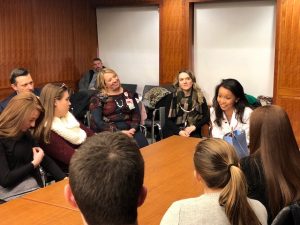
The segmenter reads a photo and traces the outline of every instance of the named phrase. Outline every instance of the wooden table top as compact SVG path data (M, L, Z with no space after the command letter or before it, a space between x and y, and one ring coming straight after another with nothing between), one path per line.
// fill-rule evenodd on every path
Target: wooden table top
M20 199L13 200L7 203L0 205L0 225L62 225L70 225L68 224L77 225L82 225L82 221L80 213L76 210L72 210L48 204L41 203L33 201L27 199L19 198Z
M194 168L193 163L193 156L196 144L201 140L197 138L189 138L178 136L173 136L153 144L146 147L141 150L145 161L145 177L144 184L148 190L148 194L144 204L139 208L138 221L140 225L149 225L147 224L155 225L159 224L162 217L171 204L175 201L181 199L199 196L204 191L201 185L194 177L193 172Z
M189 138L177 136L173 136L141 149L145 162L145 177L144 184L148 190L148 194L144 204L139 208L138 219L140 225L155 225L159 224L162 217L169 206L175 201L180 199L198 196L203 192L203 188L195 179L193 175L193 157L195 146L201 140L196 138ZM80 213L69 205L64 198L63 189L68 180L63 180L39 190L28 194L19 199L0 205L0 225L22 224L26 225L63 224L82 224Z

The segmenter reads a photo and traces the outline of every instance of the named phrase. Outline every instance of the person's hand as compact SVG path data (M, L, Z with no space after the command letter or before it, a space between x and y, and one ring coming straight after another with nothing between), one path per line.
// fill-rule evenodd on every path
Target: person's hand
M133 134L129 131L131 130L122 130L121 132L132 138L133 136Z
M40 165L41 162L44 156L44 151L39 147L34 147L32 148L33 154L33 161L31 162L34 166L34 168L35 168Z
M186 131L189 135L194 131L196 130L196 127L193 125L190 126L185 128L184 131Z
M180 136L189 137L189 135L185 130L181 130L179 133Z
M130 128L132 129L128 130L130 134L134 135L136 131L134 128Z

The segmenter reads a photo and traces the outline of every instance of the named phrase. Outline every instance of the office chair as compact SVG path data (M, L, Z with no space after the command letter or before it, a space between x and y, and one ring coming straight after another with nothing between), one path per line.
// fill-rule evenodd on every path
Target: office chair
M283 208L278 214L273 221L271 225L299 225L300 223L300 203L299 201Z
M137 84L121 84L122 87L127 90L131 92L132 93L136 93L137 88Z
M147 118L144 123L144 127L145 132L144 133L147 137L147 128L150 129L151 133L151 144L152 142L153 144L156 139L156 133L159 140L163 139L162 128L165 124L165 106L161 104L164 101L160 101L171 92L166 89L161 87L149 85L145 85L143 93L142 101L145 107L147 114Z

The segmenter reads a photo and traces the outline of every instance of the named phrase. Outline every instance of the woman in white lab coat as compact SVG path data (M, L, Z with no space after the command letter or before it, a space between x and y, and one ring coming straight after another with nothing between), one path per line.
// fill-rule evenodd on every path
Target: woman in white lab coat
M233 79L224 79L220 84L216 86L214 99L213 100L213 105L210 110L211 128L211 133L212 137L223 138L225 134L235 130L245 131L247 142L249 145L249 121L252 110L249 106L247 99L245 97L244 91L242 86L237 80Z

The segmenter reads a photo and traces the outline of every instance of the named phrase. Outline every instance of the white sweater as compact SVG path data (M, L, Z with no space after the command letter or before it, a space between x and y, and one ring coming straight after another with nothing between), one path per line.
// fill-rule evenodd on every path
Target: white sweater
M196 198L185 199L174 202L164 215L161 221L160 225L231 225L225 213L224 208L220 206L218 201L220 193L211 193L209 194L204 194ZM267 225L267 212L264 206L259 201L248 198L250 205L254 211L262 225Z

